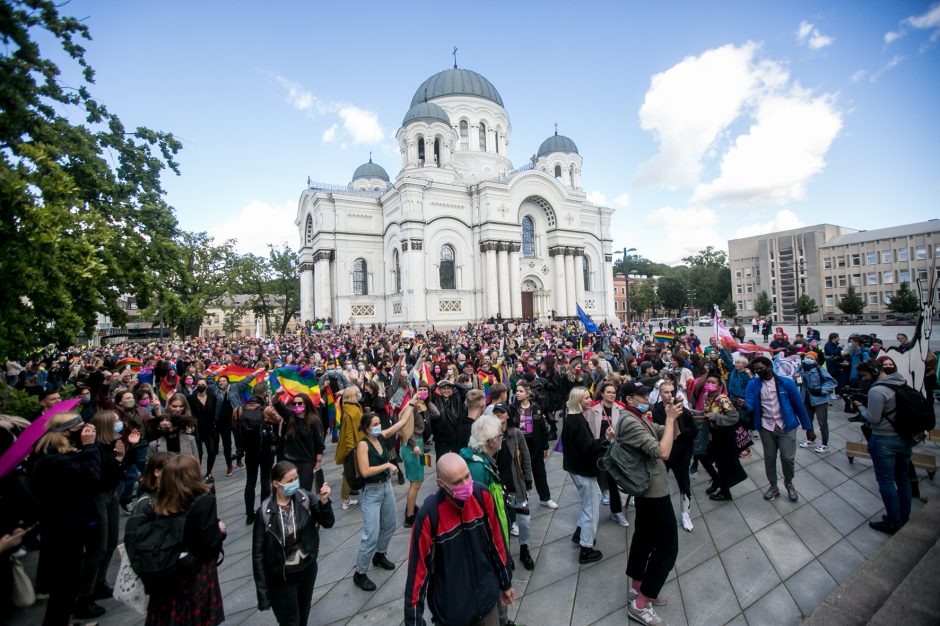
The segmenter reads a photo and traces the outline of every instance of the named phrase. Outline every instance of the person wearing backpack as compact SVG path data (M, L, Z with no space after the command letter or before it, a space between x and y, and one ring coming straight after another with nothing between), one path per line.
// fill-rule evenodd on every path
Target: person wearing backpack
M145 624L152 626L175 624L197 624L211 626L222 623L225 618L218 577L217 562L226 535L224 523L218 519L216 501L203 477L198 457L180 453L167 459L159 476L158 492L151 506L139 507L145 511L135 515L135 523L125 528L125 547L132 566L150 596Z
M893 535L910 519L912 492L907 469L912 457L912 441L901 436L894 427L898 414L897 392L890 385L905 385L906 381L900 373L885 373L878 361L870 360L857 365L858 377L870 384L866 403L854 402L861 416L865 419L871 430L868 446L879 491L884 504L886 513L883 519L875 522L869 522L870 528Z
M261 501L270 497L270 471L274 464L276 439L275 431L272 424L280 421L280 417L276 412L265 415L265 410L268 404L266 383L261 382L254 385L252 389L252 396L245 404L233 412L245 455L246 477L244 496L247 526L255 522L255 489L260 477L260 485Z
M656 613L653 607L665 605L665 598L659 597L669 573L674 566L678 550L677 524L667 482L665 461L670 458L675 440L679 434L678 419L683 413L683 404L673 402L665 405L665 426L653 423L648 402L649 388L635 381L627 381L621 389L628 415L621 419L614 444L646 457L651 468L649 487L635 498L636 513L633 538L630 545L626 573L631 580L629 592L628 614L633 619L651 626L664 625L663 620Z
M263 502L257 512L253 531L252 552L253 573L258 597L258 610L272 609L279 625L306 626L318 569L317 558L319 547L319 527L331 528L335 522L330 500L330 487L324 483L316 496L301 486L297 467L289 461L281 461L272 468L272 496Z
M345 388L342 395L342 401L340 407L340 418L339 435L335 451L335 461L338 465L343 466L347 456L353 451L364 436L359 426L364 411L359 401L361 394L358 386L352 385ZM351 487L344 473L341 489L342 509L346 510L358 504L358 500L351 499Z

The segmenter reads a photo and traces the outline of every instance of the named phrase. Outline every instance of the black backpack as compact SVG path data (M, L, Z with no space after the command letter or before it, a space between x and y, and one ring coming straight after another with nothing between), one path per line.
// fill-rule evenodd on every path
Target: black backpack
M263 429L264 425L263 407L259 406L255 408L249 408L247 405L242 408L242 411L238 421L241 429L248 432L259 432Z
M884 418L888 420L899 435L909 441L918 441L923 439L923 433L934 428L936 424L933 402L909 385L905 384L896 385L880 382L872 386L882 385L894 391L896 408L893 413L894 419L885 414Z
M198 567L195 557L189 553L185 544L185 526L187 517L185 513L168 516L158 516L152 511L143 522L135 529L132 542L133 547L129 552L132 567L139 577L148 594L165 594L174 592L193 579Z
M343 463L343 476L352 491L363 489L364 484L364 480L358 471L356 452L358 446L358 445L348 452L345 457Z

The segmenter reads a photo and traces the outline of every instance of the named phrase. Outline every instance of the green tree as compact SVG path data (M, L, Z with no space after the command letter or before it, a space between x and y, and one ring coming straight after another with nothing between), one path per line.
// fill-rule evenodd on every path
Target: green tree
M70 343L80 330L91 336L99 312L109 315L118 326L127 320L117 301L123 294L134 294L141 306L146 306L155 288L154 274L173 259L167 254L178 223L165 201L160 176L165 168L178 172L174 158L181 145L172 135L140 127L130 130L89 92L95 76L80 41L90 39L87 27L76 19L60 15L58 5L46 0L0 0L0 86L0 250L0 267L4 296L0 301L0 355L21 356L37 345ZM42 54L37 40L58 45L82 73L75 86L60 81L61 69Z
M270 334L272 327L272 321L275 311L275 304L271 286L273 275L268 259L254 254L246 254L237 257L234 261L233 268L233 280L232 290L250 297L245 306L264 319L265 333Z
M244 314L244 310L237 306L234 306L224 309L223 331L227 337L233 337L240 327Z
M805 324L807 316L819 312L819 307L814 299L806 294L802 294L797 300L796 307L797 314L803 318Z
M911 290L908 282L902 282L887 307L890 311L902 314L912 314L921 312L921 304L919 299L915 293Z
M678 312L686 302L687 297L685 285L681 279L671 276L667 276L659 279L657 286L657 291L658 299L667 312L674 310Z
M867 304L857 294L853 286L849 285L847 292L840 300L837 305L842 312L848 315L860 315Z
M763 317L769 316L772 312L773 308L772 302L766 291L762 291L757 297L754 302L754 309L758 316Z
M652 261L639 255L629 255L628 253L626 268L629 273L638 274L648 276L664 276L671 272L670 266ZM615 261L613 268L613 274L624 273L624 263L622 255Z
M631 283L630 288L630 309L640 315L640 317L644 317L646 312L651 312L655 310L657 305L657 295L651 280Z
M299 256L286 242L280 248L270 245L268 262L273 274L271 288L277 299L277 316L280 323L279 333L284 335L291 320L299 315L300 297L300 287L298 278Z
M708 246L696 254L681 258L683 262L692 267L706 267L714 269L720 269L728 266L727 255L724 251L718 250L712 246Z
M736 318L738 314L735 302L734 301L729 294L725 299L719 306L723 315L728 318Z

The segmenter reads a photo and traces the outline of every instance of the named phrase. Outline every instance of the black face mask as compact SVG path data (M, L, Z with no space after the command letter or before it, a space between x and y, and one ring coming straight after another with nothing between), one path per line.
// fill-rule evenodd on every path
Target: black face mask
M764 369L759 372L758 375L761 379L765 380L769 380L773 378L773 374L772 370L768 369Z

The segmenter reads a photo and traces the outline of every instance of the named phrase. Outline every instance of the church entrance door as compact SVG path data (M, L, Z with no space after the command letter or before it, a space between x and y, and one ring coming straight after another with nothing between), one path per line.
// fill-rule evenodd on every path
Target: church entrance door
M529 291L524 291L522 294L522 317L525 319L531 319L534 313L533 306L533 292Z

